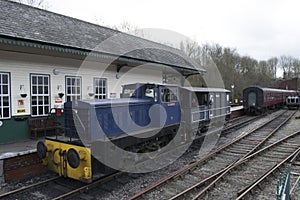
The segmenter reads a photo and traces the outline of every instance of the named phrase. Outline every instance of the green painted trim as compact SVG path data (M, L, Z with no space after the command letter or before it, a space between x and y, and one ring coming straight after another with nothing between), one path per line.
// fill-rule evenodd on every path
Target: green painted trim
M7 143L15 142L19 141L23 141L29 139L28 126L27 122L27 118L30 118L30 116L14 116L10 119L0 120L1 122L2 120L3 124L0 128L0 144ZM57 121L61 123L62 127L64 127L64 118L62 115L61 117L57 117ZM40 135L42 136L43 134L41 131ZM18 120L16 119L20 119L20 121ZM24 120L21 119L24 118Z

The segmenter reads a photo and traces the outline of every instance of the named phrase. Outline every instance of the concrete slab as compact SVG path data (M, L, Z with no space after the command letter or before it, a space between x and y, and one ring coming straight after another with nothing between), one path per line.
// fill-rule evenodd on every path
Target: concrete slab
M243 106L233 106L235 107L231 107L231 112L238 110L242 110L243 108Z
M36 152L36 146L37 142L41 140L41 141L45 140L43 138L39 138L39 140L29 140L17 142L4 144L0 144L0 160L17 156L31 153Z

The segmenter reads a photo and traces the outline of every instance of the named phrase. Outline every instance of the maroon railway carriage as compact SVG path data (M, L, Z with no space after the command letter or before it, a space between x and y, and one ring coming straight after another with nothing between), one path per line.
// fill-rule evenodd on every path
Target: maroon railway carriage
M264 111L268 109L272 109L280 107L284 105L288 96L293 96L297 94L297 92L293 90L285 90L269 88L264 88L257 86L250 86L252 87L245 88L243 91L243 101L244 111L248 114L260 114L264 112Z

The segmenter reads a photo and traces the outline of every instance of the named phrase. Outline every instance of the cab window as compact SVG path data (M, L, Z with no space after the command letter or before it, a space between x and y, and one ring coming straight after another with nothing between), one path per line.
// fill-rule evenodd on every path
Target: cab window
M153 98L153 99L156 103L157 99L157 88L156 88L152 86L145 86L143 92L143 96Z
M173 89L168 88L164 88L162 89L161 90L161 98L162 102L167 102L165 103L172 102L176 102L178 99L177 100L178 92L177 88L171 88Z

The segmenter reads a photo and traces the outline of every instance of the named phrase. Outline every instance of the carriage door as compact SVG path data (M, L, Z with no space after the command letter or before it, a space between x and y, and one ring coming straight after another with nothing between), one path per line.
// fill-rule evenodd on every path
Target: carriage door
M216 110L215 101L215 97L214 93L210 93L209 96L210 99L209 102L210 107L209 112L209 116L210 118L214 118L216 113L215 110L216 112L215 108Z
M254 106L256 106L256 96L255 92L250 92L248 96L248 105L249 107Z
M215 112L214 117L219 117L221 114L222 109L221 102L221 94L219 93L215 93L215 106L214 104L215 108Z

